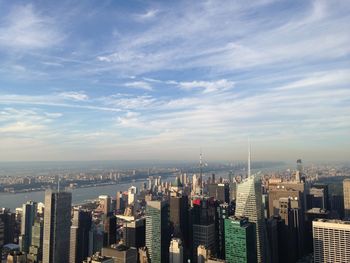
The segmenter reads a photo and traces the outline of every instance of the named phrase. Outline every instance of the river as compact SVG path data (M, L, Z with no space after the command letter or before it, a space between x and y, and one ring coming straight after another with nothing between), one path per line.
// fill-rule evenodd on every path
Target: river
M72 200L73 204L78 204L84 202L84 201L98 198L99 195L105 195L103 194L109 195L113 197L115 196L117 191L124 191L128 189L132 185L139 187L142 185L143 181L137 181L133 183L132 182L128 183L117 184L98 186L86 188L79 188L71 190L72 194ZM0 208L4 207L9 208L13 211L15 208L20 207L27 201L32 200L38 202L44 202L44 191L37 191L39 192L18 193L14 194L0 193Z

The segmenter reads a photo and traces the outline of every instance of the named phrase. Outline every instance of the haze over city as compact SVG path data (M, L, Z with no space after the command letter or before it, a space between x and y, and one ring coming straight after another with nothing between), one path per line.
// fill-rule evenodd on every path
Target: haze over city
M262 1L148 1L0 1L0 161L108 160L197 160L201 147L206 160L246 160L248 137L252 143L252 158L256 160L273 160L294 161L298 158L310 161L344 161L350 157L350 68L350 32L350 1L281 1L266 0Z

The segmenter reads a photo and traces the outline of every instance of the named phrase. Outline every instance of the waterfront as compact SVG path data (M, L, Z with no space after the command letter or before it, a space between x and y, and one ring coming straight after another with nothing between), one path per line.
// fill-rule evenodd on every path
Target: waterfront
M87 200L96 199L100 195L105 194L110 195L114 197L117 191L123 191L127 190L130 186L134 185L135 186L140 187L144 181L139 181L135 182L131 182L127 183L98 186L86 188L79 188L71 190L72 192L72 200L73 204L78 204L83 202ZM37 191L39 192L34 192L11 194L0 194L0 208L4 207L9 208L13 210L18 207L21 207L26 201L33 200L37 202L44 202L44 191Z

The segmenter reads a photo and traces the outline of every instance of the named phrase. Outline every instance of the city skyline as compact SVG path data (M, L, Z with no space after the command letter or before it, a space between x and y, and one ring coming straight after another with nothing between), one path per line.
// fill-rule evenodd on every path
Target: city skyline
M196 160L202 146L205 160L246 160L247 137L252 140L252 159L257 160L270 160L345 161L350 155L350 143L348 139L350 128L350 71L349 67L350 37L347 26L350 22L350 3L346 1L277 1L221 2L213 1L164 3L160 2L92 2L70 1L48 2L0 1L0 161L129 160Z

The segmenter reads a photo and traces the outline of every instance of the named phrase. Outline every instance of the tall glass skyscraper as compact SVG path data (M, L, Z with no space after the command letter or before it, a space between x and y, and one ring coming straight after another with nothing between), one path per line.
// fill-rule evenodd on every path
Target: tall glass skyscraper
M20 245L22 251L27 253L29 252L29 248L31 244L32 234L32 226L33 226L37 211L37 203L32 201L28 201L27 203L23 204L23 211L21 224L21 228Z
M170 243L169 232L169 224L168 213L169 207L167 203L163 201L148 201L146 208L146 245L151 263L165 262L169 262L169 247Z
M45 193L45 202L44 225L43 252L43 263L65 263L69 262L70 233L71 217L71 204L72 194L69 192L61 191L47 190Z
M245 218L239 218L231 217L224 220L225 228L225 259L227 263L234 263L238 262L255 263L256 261L256 235L255 224L250 222Z
M237 185L237 195L235 217L247 217L250 222L255 223L256 227L256 236L257 258L257 262L261 263L263 262L267 262L267 257L266 252L268 248L267 239L266 228L264 216L264 212L262 202L261 179L255 175L250 176L241 183Z

